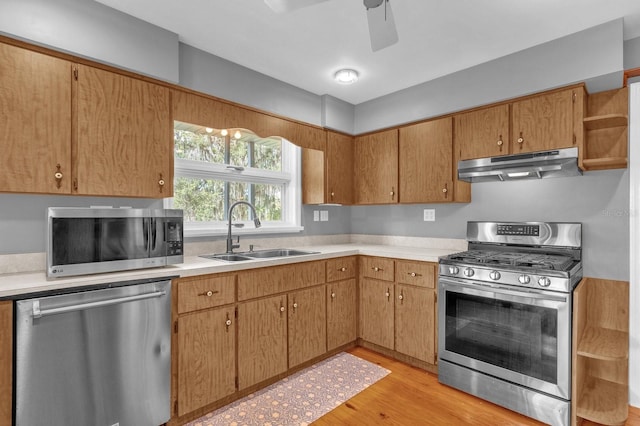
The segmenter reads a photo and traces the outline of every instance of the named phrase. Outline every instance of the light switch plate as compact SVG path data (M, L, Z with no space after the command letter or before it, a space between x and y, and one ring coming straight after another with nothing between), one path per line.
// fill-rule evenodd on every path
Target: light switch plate
M435 209L424 209L423 216L423 220L426 221L435 221Z
M319 222L319 211L315 210L314 212L313 210L313 221L317 222L318 220Z
M328 221L329 219L328 211L324 210L322 211L320 211L320 221Z

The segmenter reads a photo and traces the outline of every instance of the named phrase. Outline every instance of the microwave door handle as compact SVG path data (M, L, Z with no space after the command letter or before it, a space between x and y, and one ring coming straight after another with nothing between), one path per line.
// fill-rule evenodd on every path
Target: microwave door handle
M156 250L157 230L156 225L157 227L156 220L158 219L152 218L151 219L151 241L152 239L151 247L151 251L155 251Z
M149 243L149 231L150 233L149 226L149 218L143 218L143 233L144 245L145 251L149 252L150 248Z

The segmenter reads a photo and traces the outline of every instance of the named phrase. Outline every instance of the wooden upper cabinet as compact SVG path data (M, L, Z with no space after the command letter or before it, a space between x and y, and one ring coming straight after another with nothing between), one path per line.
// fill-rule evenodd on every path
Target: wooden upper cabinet
M76 154L75 162L77 187L73 192L80 195L100 195L162 198L173 196L173 130L170 105L170 92L167 88L125 76L78 64L75 84L76 112L74 121Z
M188 91L178 90L172 91L173 116L174 120L221 129L230 128L241 128L249 130L261 137L279 136L300 147L318 150L325 150L325 130L320 127L278 117L203 95L199 95Z
M512 130L511 135L512 153L531 152L576 146L577 142L574 131L574 108L582 109L576 100L577 95L575 90L570 89L534 96L512 104Z
M453 126L451 117L449 117L400 128L399 143L399 177L400 189L399 202L404 203L443 202L453 201L453 151L452 138Z
M327 145L325 158L326 168L326 203L349 204L353 204L354 197L353 190L354 137L329 131L327 133Z
M66 61L10 45L0 44L0 150L0 192L10 192L64 194L71 194L71 63Z
M494 156L505 155L509 153L509 104L505 104L496 106L484 108L454 116L455 128L455 135L460 152L459 159L463 160L488 157Z
M302 149L302 204L321 204L326 203L325 186L326 188L325 169L325 152L321 150L309 149Z
M354 143L354 192L355 204L392 204L398 202L398 129L394 129L356 137Z

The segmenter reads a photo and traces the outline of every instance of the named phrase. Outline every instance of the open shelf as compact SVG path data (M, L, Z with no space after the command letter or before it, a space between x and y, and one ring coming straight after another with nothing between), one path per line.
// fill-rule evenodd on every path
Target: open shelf
M619 127L627 126L628 122L628 118L626 114L607 114L605 115L589 117L584 118L584 122L585 130L594 130L606 128Z
M628 160L627 157L611 157L607 158L586 158L582 160L583 168L587 171L622 168L626 168L628 164Z
M593 377L588 377L583 387L580 397L580 401L577 406L577 416L584 419L607 425L621 425L625 423L628 415L628 386Z
M578 355L602 360L613 361L624 359L628 359L628 333L616 330L608 329L600 327L587 326L581 336L577 351Z

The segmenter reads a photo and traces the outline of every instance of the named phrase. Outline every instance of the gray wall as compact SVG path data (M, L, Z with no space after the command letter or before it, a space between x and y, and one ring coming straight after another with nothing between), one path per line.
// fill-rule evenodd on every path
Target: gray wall
M458 72L360 104L355 106L355 133L357 134L462 110L577 82L588 80L595 88L594 92L621 86L623 69L623 20L619 19ZM605 75L605 83L598 79Z
M466 222L474 220L505 221L563 221L583 223L584 267L586 276L625 280L629 280L629 170L608 170L610 171L589 172L579 177L509 182L472 183L472 204L454 204L362 206L351 207L351 233L359 234L396 235L430 237L465 238ZM422 221L424 208L436 209L436 222Z
M624 67L626 70L640 67L640 37L624 41Z
M151 76L174 83L178 83L178 35L113 9L91 0L1 0L0 5L0 30L4 35L32 42Z
M208 94L306 122L317 125L321 125L321 97L257 72L212 55L193 47L180 43L180 85Z

